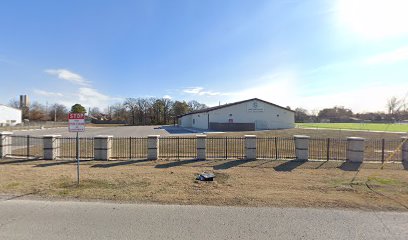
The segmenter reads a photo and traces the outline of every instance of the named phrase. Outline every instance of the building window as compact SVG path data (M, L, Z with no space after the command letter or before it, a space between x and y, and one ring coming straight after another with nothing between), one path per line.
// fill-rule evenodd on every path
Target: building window
M200 115L197 116L200 117Z
M193 119L193 124L195 124L195 119Z
M229 116L232 116L232 114L229 114Z
M277 114L277 117L279 117L279 114Z

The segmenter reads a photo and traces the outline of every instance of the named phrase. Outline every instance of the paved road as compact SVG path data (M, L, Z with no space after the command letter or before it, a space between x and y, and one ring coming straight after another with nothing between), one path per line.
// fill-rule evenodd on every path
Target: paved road
M86 132L80 134L80 136L85 137L92 137L98 135L111 135L117 137L145 137L149 135L157 135L166 136L174 133L179 134L192 134L189 132L183 131L179 128L173 127L166 127L167 131L160 126L122 126L120 127L90 127L86 128ZM61 135L67 137L73 137L77 135L74 133L69 133L67 127L65 128L58 128L37 130L23 131L14 131L14 135L23 135L40 136L52 134L56 134Z
M224 207L126 204L85 202L58 202L23 200L1 200L0 205L0 239L28 239L32 240L43 239L173 239L181 240L186 239L371 239L408 239L408 213L384 212L371 212L336 210L325 209L265 208Z

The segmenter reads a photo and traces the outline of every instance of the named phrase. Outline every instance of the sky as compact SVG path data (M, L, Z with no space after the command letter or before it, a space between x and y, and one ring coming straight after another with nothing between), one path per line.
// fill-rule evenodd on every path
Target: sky
M29 95L31 100L44 104L61 103L69 107L75 103L103 109L128 97L162 97L174 100L195 100L213 106L256 97L282 106L299 107L312 111L335 106L343 106L357 112L386 111L386 100L392 97L406 98L408 90L408 0L249 0L245 1L231 0L140 1L132 0L111 1L105 0L39 0L35 1L5 0L0 2L0 103L6 104L21 94Z

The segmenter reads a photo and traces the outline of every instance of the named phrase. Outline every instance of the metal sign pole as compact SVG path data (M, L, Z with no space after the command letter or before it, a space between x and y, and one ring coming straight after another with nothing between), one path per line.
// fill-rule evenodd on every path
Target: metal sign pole
M76 152L77 168L77 185L79 185L80 181L80 169L79 162L80 164L79 159L79 132L77 132L76 137Z
M79 132L84 132L85 130L85 117L83 113L69 113L68 118L69 132L76 132L76 151L77 171L77 185L79 185L80 181L80 145Z

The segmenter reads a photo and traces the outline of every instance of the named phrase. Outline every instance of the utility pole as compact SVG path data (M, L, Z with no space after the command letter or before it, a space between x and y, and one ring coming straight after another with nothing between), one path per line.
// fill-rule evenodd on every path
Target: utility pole
M45 110L46 114L45 120L46 122L49 118L48 107L48 101L46 101L46 112Z

